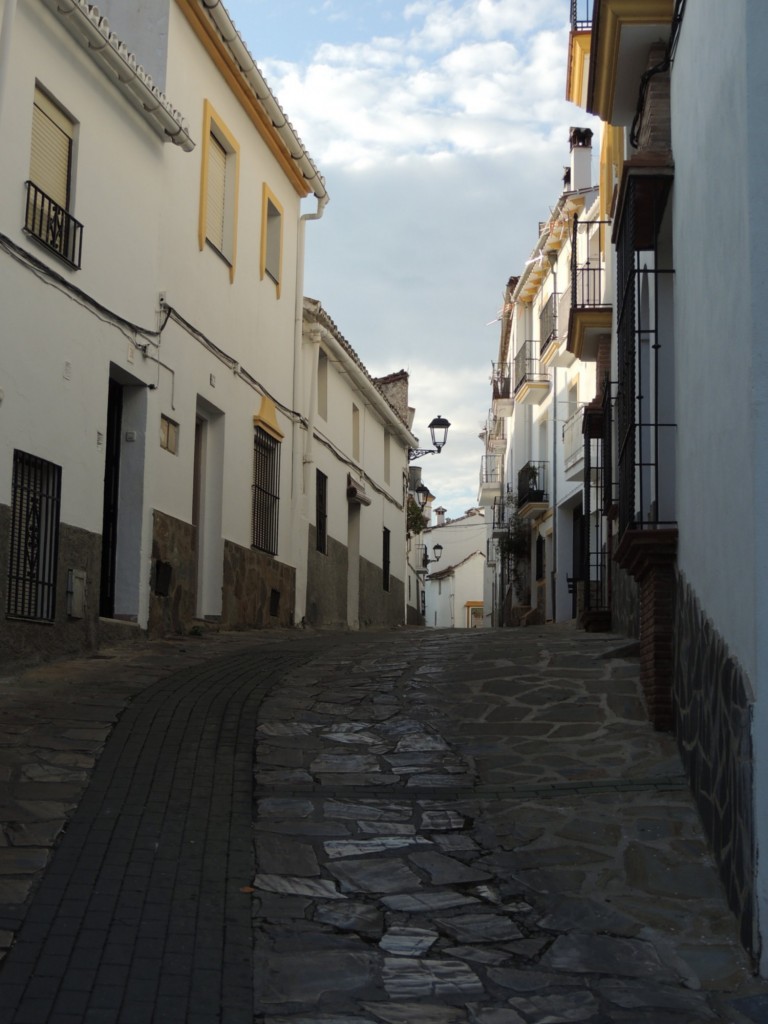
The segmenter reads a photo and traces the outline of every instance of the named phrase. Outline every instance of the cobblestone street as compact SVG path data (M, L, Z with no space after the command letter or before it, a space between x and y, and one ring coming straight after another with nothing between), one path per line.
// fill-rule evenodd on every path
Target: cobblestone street
M0 1020L9 1024L151 1024L162 1021L198 1024L489 1024L762 1022L768 1019L768 985L752 975L699 826L673 740L650 729L638 696L637 662L621 637L551 627L515 631L234 634L160 645L0 681L4 702L0 938L9 952L0 966Z

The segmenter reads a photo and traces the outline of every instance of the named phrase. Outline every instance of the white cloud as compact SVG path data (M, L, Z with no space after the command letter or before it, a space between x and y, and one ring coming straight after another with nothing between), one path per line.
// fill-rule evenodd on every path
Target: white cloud
M521 17L518 2L475 0L461 4L444 0L437 4L411 4L406 12L412 22L418 22L406 40L388 36L348 45L322 44L307 67L281 62L263 62L266 75L321 168L350 165L362 169L407 155L484 154L519 151L535 143L536 137L552 123L570 118L564 98L565 3L550 3L561 15L557 29L537 27L530 12Z

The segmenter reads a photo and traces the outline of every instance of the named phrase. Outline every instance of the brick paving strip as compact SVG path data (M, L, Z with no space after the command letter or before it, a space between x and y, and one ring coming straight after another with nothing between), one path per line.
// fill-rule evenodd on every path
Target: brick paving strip
M253 747L257 707L270 686L292 664L306 657L302 643L221 654L181 670L140 692L119 717L89 783L27 908L16 941L0 968L0 1020L5 1024L128 1024L161 1019L182 1024L250 1024L253 1018L251 900L240 891L252 878L254 861L251 835ZM48 789L25 795L74 797L67 789L52 783Z

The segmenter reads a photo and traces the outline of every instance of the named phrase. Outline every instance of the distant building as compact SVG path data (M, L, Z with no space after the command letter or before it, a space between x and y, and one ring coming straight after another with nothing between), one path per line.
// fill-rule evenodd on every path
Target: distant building
M406 512L405 499L409 449L417 444L406 423L408 374L397 374L397 389L371 378L357 354L317 300L304 299L305 366L309 398L309 421L302 458L309 530L305 612L306 622L312 625L360 627L402 625L406 619Z
M468 510L465 515L452 520L445 518L445 509L439 507L436 511L437 523L425 529L420 538L422 570L425 574L425 625L435 628L475 628L484 626L483 581L486 560L485 547L486 528L484 510L477 508Z

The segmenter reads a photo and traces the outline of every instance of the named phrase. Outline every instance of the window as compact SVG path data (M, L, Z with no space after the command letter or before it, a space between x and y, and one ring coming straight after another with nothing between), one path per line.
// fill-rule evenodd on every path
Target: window
M10 617L39 621L54 621L55 609L61 482L61 467L21 451L14 451L13 465L9 568L8 572L7 613Z
M262 217L261 258L261 279L267 276L277 285L277 295L280 296L282 256L282 241L283 207L265 183L263 189Z
M353 402L352 409L352 441L353 457L356 461L360 461L360 412L358 407Z
M172 454L178 454L179 424L164 415L161 415L160 432L160 445L162 449L166 450Z
M316 547L319 552L323 553L327 553L327 476L317 469L316 474Z
M384 436L384 479L386 483L390 483L391 467L391 435L386 430Z
M383 588L386 592L390 590L390 530L384 527L383 532L382 567L383 575Z
M230 267L230 281L234 280L236 260L237 220L237 208L239 181L239 144L209 103L205 100L199 227L199 245L201 252L207 244L220 254Z
M280 442L260 427L255 427L254 432L252 505L252 546L272 554L277 554L279 495L279 464Z
M320 417L327 420L328 414L328 357L325 351L321 348L318 355L317 388L317 412Z
M73 157L74 121L39 88L35 89L32 118L32 136L24 229L76 269L81 265L82 225L71 216Z

